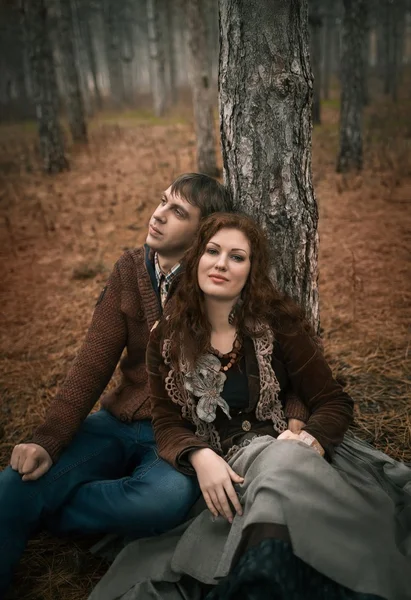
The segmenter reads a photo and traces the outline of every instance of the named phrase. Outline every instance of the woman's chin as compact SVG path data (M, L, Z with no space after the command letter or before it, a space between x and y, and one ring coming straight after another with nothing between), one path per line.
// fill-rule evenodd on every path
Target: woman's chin
M231 295L229 295L222 290L218 290L212 289L214 290L206 289L208 290L203 290L204 296L205 299L217 301L222 302L232 303L233 299Z

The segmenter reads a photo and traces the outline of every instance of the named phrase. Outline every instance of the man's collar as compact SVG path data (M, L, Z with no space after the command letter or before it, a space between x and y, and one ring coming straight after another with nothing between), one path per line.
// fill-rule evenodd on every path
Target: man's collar
M176 263L167 273L164 273L161 268L158 258L158 253L154 251L154 255L153 259L156 276L157 284L160 285L161 280L164 276L164 278L169 285L180 270L181 264L180 262Z

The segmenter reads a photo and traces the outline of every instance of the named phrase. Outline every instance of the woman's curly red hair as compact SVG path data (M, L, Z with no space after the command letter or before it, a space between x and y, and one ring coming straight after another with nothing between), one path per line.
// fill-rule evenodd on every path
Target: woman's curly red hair
M170 357L173 364L177 369L182 346L187 359L192 367L199 356L205 352L210 342L211 329L206 312L203 293L198 284L198 265L210 239L221 229L236 229L242 232L249 241L251 253L251 266L248 278L242 292L242 302L235 314L235 322L240 335L256 335L255 328L256 323L263 323L274 327L279 318L286 316L293 321L301 323L308 327L301 311L294 302L276 289L270 278L269 250L266 237L259 225L247 215L240 213L214 213L202 222L195 242L184 258L184 271L179 279L178 288L166 307L166 318L163 322L163 337L171 339Z

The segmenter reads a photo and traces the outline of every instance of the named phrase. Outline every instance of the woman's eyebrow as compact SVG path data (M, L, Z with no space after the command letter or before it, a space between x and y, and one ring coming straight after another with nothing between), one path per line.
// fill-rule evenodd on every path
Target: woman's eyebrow
M237 251L247 254L247 251L241 248L233 248L229 251L233 252L234 251L239 252ZM212 244L220 248L222 247L217 243L212 241L207 242L210 244Z

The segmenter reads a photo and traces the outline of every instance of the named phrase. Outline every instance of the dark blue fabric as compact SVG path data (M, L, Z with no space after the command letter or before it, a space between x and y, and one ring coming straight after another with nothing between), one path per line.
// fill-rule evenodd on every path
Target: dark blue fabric
M124 424L104 409L87 417L69 446L48 472L34 482L23 482L20 475L9 467L0 474L0 598L9 584L13 567L17 564L29 538L40 527L45 527L57 534L76 533L115 533L133 538L153 536L172 528L182 522L200 494L197 478L184 475L159 458L150 419Z
M228 577L223 580L206 596L206 600L384 600L374 595L357 593L346 588L333 581L312 568L294 555L290 544L277 539L266 539L246 552Z
M159 303L160 309L162 312L161 304L160 291L158 286L157 281L154 264L154 261L150 260L150 254L151 248L146 244L144 244L145 258L145 265L151 281L153 289L155 292Z

